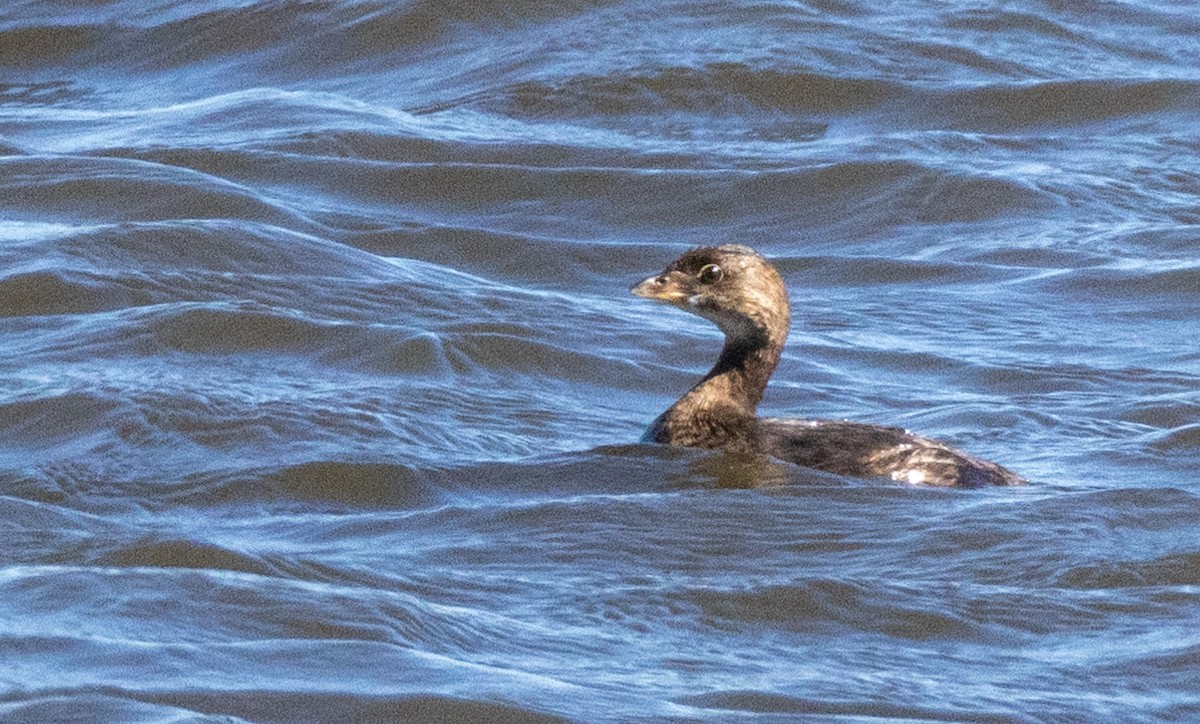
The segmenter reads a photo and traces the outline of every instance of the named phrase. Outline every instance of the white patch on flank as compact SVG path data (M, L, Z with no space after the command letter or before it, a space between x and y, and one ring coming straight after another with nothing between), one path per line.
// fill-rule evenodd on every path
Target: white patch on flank
M902 480L912 485L916 485L925 483L925 473L920 470L911 469L909 470L902 470L891 472L891 478L898 481Z

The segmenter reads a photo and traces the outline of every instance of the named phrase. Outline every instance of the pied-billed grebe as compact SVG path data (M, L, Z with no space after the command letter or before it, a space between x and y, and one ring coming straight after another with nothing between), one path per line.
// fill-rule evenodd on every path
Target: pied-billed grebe
M630 290L634 295L665 302L714 322L726 334L723 350L713 369L652 423L644 439L649 442L724 450L728 452L766 454L785 461L842 475L866 477L880 476L915 484L968 487L1024 484L1024 479L1000 466L900 428L844 421L759 418L755 412L779 359L790 327L790 308L785 284L775 267L755 251L745 246L728 245L689 250L658 274L639 283Z

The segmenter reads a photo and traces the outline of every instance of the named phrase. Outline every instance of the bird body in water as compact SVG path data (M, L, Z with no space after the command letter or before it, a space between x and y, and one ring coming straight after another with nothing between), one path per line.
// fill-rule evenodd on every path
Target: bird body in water
M837 474L864 477L880 476L914 484L969 487L1024 484L1024 479L1001 466L900 428L845 421L762 418L756 412L770 377L778 363L790 328L790 307L785 282L772 264L748 246L729 245L689 250L659 273L635 285L630 291L637 296L664 302L714 322L725 333L725 344L714 368L651 424L644 440L671 445L717 449L735 453L765 454L784 461Z

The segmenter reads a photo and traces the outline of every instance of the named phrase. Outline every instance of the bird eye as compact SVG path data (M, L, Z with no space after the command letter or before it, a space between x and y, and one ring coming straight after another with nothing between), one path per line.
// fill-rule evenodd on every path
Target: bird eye
M701 268L698 274L698 278L701 283L710 284L719 281L723 276L723 270L716 264L708 264Z

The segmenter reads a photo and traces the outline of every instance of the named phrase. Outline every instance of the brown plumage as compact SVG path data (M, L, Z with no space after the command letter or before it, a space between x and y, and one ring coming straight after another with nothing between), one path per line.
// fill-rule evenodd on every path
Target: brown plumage
M665 302L714 322L725 333L725 345L713 369L652 423L645 436L646 441L672 445L720 449L728 452L766 454L785 461L838 474L863 477L880 476L915 484L968 487L1023 484L1025 480L1001 466L899 428L844 421L759 418L755 412L779 359L790 328L790 307L785 283L773 265L755 251L745 246L728 245L693 249L672 262L660 273L632 287L634 295Z

